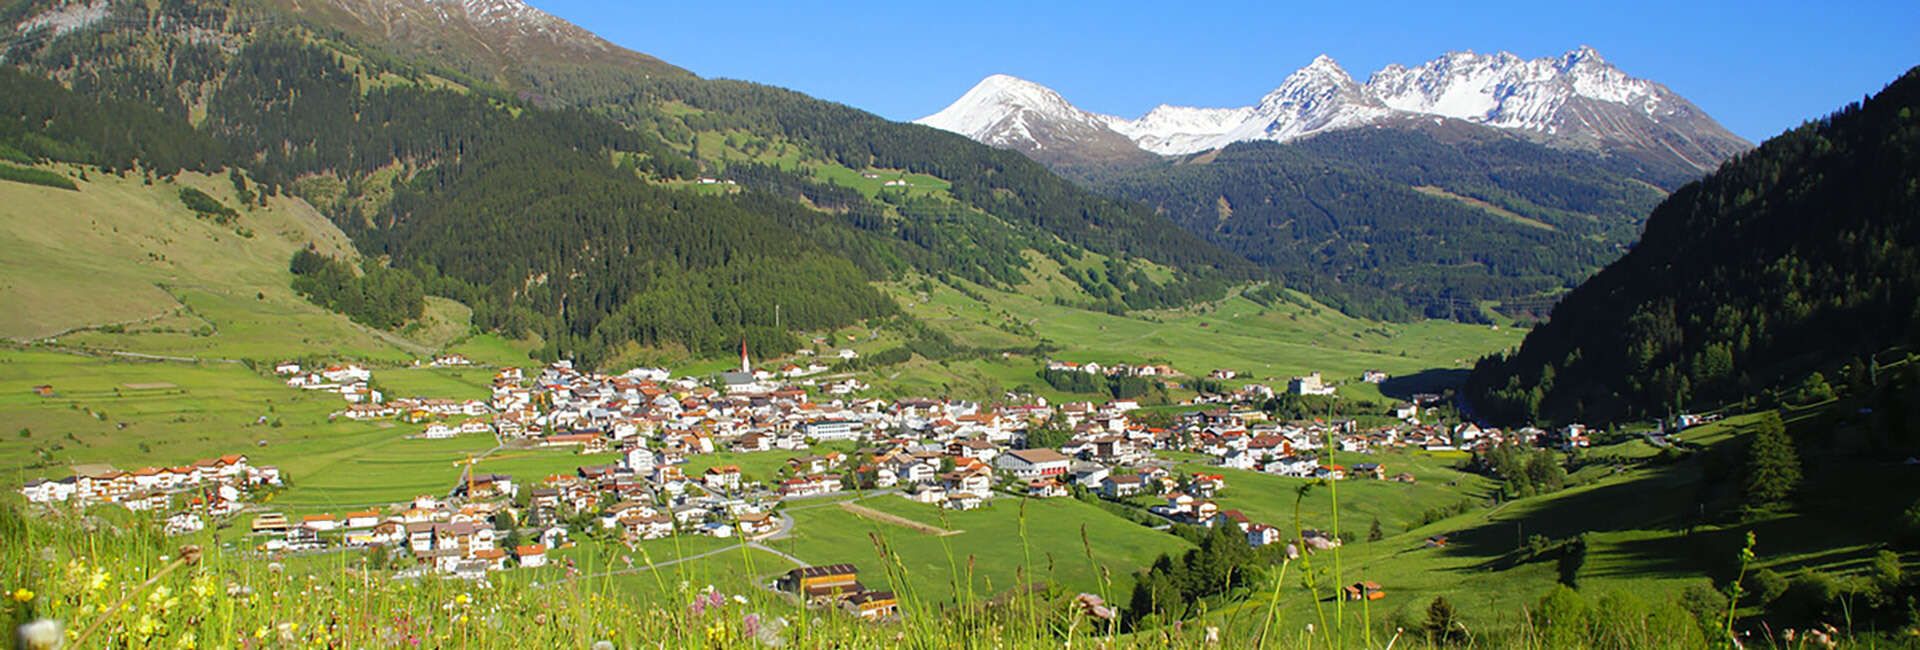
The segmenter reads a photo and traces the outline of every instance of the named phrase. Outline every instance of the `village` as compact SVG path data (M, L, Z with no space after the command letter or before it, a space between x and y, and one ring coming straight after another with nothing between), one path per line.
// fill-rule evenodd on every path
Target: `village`
M1440 396L1423 394L1393 410L1397 425L1359 428L1353 420L1276 421L1258 406L1276 392L1260 383L1194 396L1159 427L1146 423L1136 400L1052 403L1037 397L995 407L961 400L858 398L856 381L795 383L824 369L789 364L777 371L755 370L743 347L739 368L702 379L644 367L613 376L582 371L562 360L530 374L518 368L498 368L487 400L394 398L372 388L373 371L353 363L308 369L289 361L272 369L292 389L338 393L344 406L334 417L355 421L391 421L410 439L490 436L503 449L614 456L615 462L578 465L570 472L520 477L476 471L471 457L446 493L348 511L291 515L271 510L258 497L282 484L277 468L252 466L245 455L233 454L184 466L122 471L103 466L74 467L74 476L30 482L21 490L29 502L49 506L112 503L157 517L168 534L184 535L249 514L247 538L257 552L276 554L387 547L410 559L397 573L483 580L492 572L548 566L550 554L587 535L627 546L677 535L706 536L753 544L793 534L794 521L781 510L787 504L847 494L898 498L958 512L986 508L1003 499L1101 499L1133 506L1169 524L1236 530L1254 548L1285 541L1280 528L1214 502L1230 485L1221 473L1179 471L1163 454L1203 457L1212 466L1305 479L1416 482L1414 475L1377 462L1335 464L1331 452L1370 454L1377 450L1467 451L1508 441L1570 449L1588 444L1583 428L1504 430L1421 423L1422 410ZM812 604L838 606L868 619L894 615L897 605L891 592L866 590L850 563L798 567L770 585ZM709 453L790 452L774 476L751 477L737 465L717 463L689 473L689 460ZM1049 362L1048 370L1160 377L1179 375L1166 366ZM1284 390L1295 395L1330 395L1331 389L1317 373L1291 380ZM1330 548L1342 540L1308 529L1289 554ZM469 367L463 356L433 358L430 367ZM1233 371L1213 370L1210 380L1234 379ZM1362 381L1377 383L1386 376L1370 372ZM1036 444L1043 430L1055 444Z

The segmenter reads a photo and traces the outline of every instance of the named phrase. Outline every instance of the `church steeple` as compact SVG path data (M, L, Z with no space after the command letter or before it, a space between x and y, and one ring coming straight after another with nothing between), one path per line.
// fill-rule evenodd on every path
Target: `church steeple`
M751 369L746 342L743 337L741 340L740 353L740 372L747 374L751 374Z

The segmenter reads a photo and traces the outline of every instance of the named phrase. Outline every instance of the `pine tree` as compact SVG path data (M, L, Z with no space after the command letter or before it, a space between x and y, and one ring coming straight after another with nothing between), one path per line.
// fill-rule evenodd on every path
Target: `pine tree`
M1464 628L1460 625L1454 608L1444 596L1436 596L1427 609L1427 619L1425 623L1425 630L1431 643L1435 645L1448 645L1465 640Z
M1802 476L1798 454L1778 414L1770 412L1763 415L1749 445L1743 489L1744 507L1749 513L1764 513L1778 510L1787 504L1801 480Z
M1384 534L1379 520L1377 517L1372 520L1369 530L1367 539L1370 542L1378 541L1384 538Z

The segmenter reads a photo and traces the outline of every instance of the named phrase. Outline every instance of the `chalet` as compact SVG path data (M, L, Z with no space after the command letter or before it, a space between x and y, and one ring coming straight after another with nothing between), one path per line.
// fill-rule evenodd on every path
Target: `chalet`
M782 482L779 488L779 493L782 498L799 498L829 494L843 489L842 478L836 474L824 474L789 478Z
M519 545L514 550L514 554L520 566L527 568L536 568L546 565L547 555L546 557L547 547L541 544Z
M625 541L632 542L662 538L672 535L673 529L673 518L663 515L653 515L651 516L634 516L621 518L618 523Z
M1370 601L1383 599L1385 595L1385 591L1378 583L1369 581L1355 583L1344 588L1345 598L1354 601L1365 600Z
M702 473L702 484L709 489L718 490L734 490L740 487L742 474L740 468L734 465L723 465L709 468Z
M778 522L774 520L773 516L767 513L746 513L738 516L736 522L742 536L751 539L758 538L775 532L779 529Z
M924 485L906 494L906 498L916 502L931 505L944 504L948 497L948 491L942 485Z
M873 620L888 618L895 615L898 610L898 603L893 591L863 591L847 597L843 602L843 606L849 613L864 619Z
M190 512L182 512L173 515L166 520L164 526L165 534L174 536L188 534L205 529L204 521L197 514Z
M1007 452L995 458L994 463L997 468L1013 473L1017 477L1027 480L1064 475L1070 467L1072 459L1052 449L1026 449Z
M1245 534L1249 545L1256 548L1279 542L1281 538L1280 531L1275 527L1265 524L1251 524L1245 528Z
M1053 498L1069 496L1070 492L1066 486L1059 481L1052 478L1047 478L1030 481L1027 486L1027 496L1034 498Z
M301 526L308 529L318 532L322 532L334 530L339 527L339 522L332 514L321 514L319 515L309 515L302 517Z
M1201 498L1215 498L1220 491L1224 490L1226 484L1225 477L1219 474L1196 473L1191 476L1187 487L1187 491Z
M950 492L943 506L949 509L963 511L976 509L984 505L984 500L980 495L970 492Z
M992 482L990 473L982 468L974 470L957 470L941 476L942 483L949 491L980 493L984 493L992 489Z
M56 480L36 479L25 484L21 491L27 500L32 503L50 503L66 501L74 495L77 490L75 478L70 477Z
M948 444L946 448L947 454L958 457L976 459L983 461L991 462L999 452L998 446L984 440L973 439L955 441Z
M274 366L273 371L276 375L286 376L299 374L303 371L300 363L289 361L285 361L279 363Z
M836 564L823 566L811 566L792 569L778 580L777 585L780 590L797 595L809 601L835 600L845 596L865 591L858 579L858 570L852 564Z
M1352 466L1349 476L1357 478L1380 480L1385 480L1387 475L1383 466L1377 463L1357 463Z
M1121 475L1110 475L1102 480L1099 486L1100 493L1109 498L1122 498L1139 494L1145 490L1143 478L1137 474L1123 474Z
M251 524L251 529L253 533L272 532L283 532L293 527L284 515L270 512L261 514L255 517Z

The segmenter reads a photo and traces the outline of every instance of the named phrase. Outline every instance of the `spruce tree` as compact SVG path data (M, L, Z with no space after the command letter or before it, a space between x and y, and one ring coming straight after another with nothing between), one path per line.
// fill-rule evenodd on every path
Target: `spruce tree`
M1786 506L1801 481L1802 476L1798 454L1777 413L1770 412L1763 415L1749 445L1743 489L1743 504L1748 513L1755 514L1775 511Z

